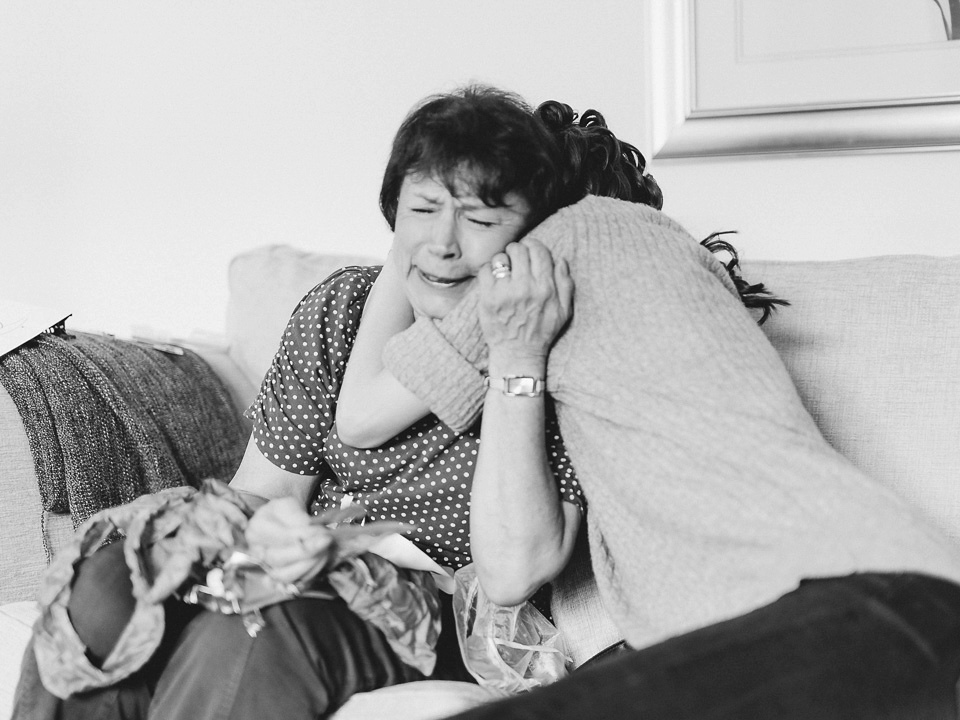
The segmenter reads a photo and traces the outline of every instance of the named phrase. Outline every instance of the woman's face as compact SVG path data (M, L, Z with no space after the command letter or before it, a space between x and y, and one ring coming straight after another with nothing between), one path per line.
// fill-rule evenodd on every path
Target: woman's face
M409 301L417 314L436 319L444 317L464 296L476 281L477 273L493 256L519 237L525 226L530 212L527 202L516 193L507 193L502 207L488 207L475 195L469 182L457 181L452 194L442 182L428 176L408 175L404 181L399 194L392 254L392 259L404 284Z

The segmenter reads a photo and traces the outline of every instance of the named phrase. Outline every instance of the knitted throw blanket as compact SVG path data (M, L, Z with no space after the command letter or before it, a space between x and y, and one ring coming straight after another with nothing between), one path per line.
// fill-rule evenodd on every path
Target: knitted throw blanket
M74 528L98 511L125 503L143 494L181 485L199 486L204 477L229 478L238 466L246 439L240 414L236 411L223 384L204 360L187 349L182 355L170 355L139 344L89 333L43 335L0 359L0 382L12 397L24 423L35 465L43 510L56 513L71 513Z
M843 575L860 571L920 571L960 581L960 550L906 502L866 476L830 447L805 409L778 354L741 303L721 263L674 221L650 207L590 196L553 216L529 233L569 263L575 286L574 317L549 356L547 387L555 399L562 436L588 502L587 520L593 569L605 606L631 646L639 647L751 611L791 591L804 578ZM486 360L473 293L440 322L422 321L390 341L384 357L387 367L454 427L475 414L484 396L479 372Z

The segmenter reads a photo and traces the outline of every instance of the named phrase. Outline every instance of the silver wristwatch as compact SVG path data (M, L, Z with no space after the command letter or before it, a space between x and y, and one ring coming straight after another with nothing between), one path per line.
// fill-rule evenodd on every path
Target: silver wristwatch
M495 389L508 396L537 397L543 394L545 385L542 379L525 376L505 376L501 378L492 378L488 376L485 379L485 387Z

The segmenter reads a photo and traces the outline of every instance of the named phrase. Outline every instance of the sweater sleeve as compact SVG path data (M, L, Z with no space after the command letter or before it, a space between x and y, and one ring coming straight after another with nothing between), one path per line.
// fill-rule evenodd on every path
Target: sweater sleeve
M484 341L477 313L477 292L473 291L442 320L420 318L408 329L390 339L384 350L383 358L384 366L406 387L426 403L438 418L456 432L463 432L476 421L482 410L485 391L484 378L488 357L488 349Z

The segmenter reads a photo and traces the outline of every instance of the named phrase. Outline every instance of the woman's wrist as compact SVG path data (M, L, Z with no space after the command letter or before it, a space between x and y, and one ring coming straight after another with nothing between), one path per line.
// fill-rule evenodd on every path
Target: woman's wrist
M495 390L506 395L521 395L527 397L537 397L542 395L547 369L547 358L537 353L514 353L496 354L491 351L490 358L490 366L487 374L488 380L486 384L488 390Z
M542 381L546 379L546 355L534 352L496 352L491 349L488 377L498 382L503 378L512 377L522 377Z

